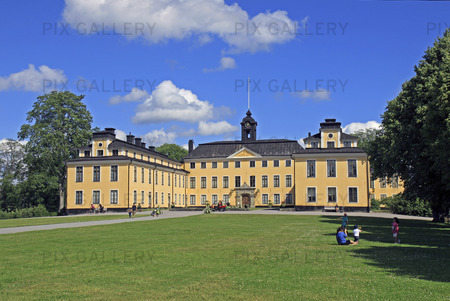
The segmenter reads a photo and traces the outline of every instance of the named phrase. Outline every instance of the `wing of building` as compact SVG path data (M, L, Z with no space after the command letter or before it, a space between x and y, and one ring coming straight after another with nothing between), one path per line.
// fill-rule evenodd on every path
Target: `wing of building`
M67 207L69 211L76 212L87 210L91 204L101 204L109 209L125 210L136 203L144 207L157 207L200 208L210 204L221 203L239 207L291 207L297 210L319 210L339 206L344 206L346 211L369 211L369 166L367 154L357 148L357 138L342 132L341 124L334 119L326 119L320 126L319 132L304 139L305 149L296 140L280 139L260 140L256 138L257 123L249 110L241 123L241 141L222 141L200 144L195 149L192 139L189 143L189 153L181 163L155 151L152 147L146 148L144 143L130 134L125 141L117 139L112 128L94 134L90 145L80 149L80 157L67 162Z

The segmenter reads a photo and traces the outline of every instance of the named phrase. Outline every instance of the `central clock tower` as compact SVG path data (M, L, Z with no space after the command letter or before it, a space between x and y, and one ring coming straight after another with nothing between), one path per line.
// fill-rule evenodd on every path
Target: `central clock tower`
M256 130L257 122L250 116L252 115L249 109L246 114L246 117L244 117L241 123L241 141L256 141Z

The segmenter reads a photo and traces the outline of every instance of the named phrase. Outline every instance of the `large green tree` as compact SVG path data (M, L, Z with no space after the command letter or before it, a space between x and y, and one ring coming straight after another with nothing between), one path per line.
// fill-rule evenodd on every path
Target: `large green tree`
M432 208L435 221L442 220L443 214L447 214L450 206L450 107L449 103L450 93L450 32L448 28L443 36L435 41L434 46L426 51L424 57L415 68L415 76L402 85L402 90L398 96L388 103L386 110L382 117L382 128L369 147L370 160L375 172L375 177L388 176L398 173L405 182L405 197L412 201L418 198L428 201Z
M77 149L82 146L88 144L92 134L92 117L86 106L82 101L84 97L83 95L78 96L68 91L61 92L57 91L52 92L38 97L31 110L27 115L27 124L22 125L20 132L18 134L19 139L28 141L25 147L26 151L25 162L28 167L28 178L36 182L36 179L46 180L49 184L55 182L54 178L58 184L59 196L59 204L47 203L47 208L52 209L63 209L65 205L66 170L64 162L77 156ZM34 193L42 195L37 197L37 199L47 195L48 192L36 192Z
M166 143L156 148L156 151L167 156L172 159L179 161L183 161L182 160L188 153L188 151L182 147L175 144L170 144Z

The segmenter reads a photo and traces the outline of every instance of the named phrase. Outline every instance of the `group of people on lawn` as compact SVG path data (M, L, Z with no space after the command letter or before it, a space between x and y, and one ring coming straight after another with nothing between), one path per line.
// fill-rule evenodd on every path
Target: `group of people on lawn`
M97 209L94 204L91 204L90 209L90 213L104 213L105 210L103 205L102 204L98 204L98 205Z
M362 231L358 225L354 225L353 232L354 240L348 240L347 237L348 235L347 228L349 220L346 212L343 217L337 218L342 220L341 226L337 230L336 237L338 245L354 245L359 243L359 238ZM397 217L394 217L391 225L393 237L394 239L394 243L400 243L400 240L398 239L399 227L399 221Z

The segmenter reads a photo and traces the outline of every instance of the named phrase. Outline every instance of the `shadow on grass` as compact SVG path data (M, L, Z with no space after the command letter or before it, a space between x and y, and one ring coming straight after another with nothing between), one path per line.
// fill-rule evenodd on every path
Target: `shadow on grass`
M450 282L450 273L447 272L450 265L450 227L446 225L420 220L400 220L400 229L399 238L402 240L400 245L394 244L391 229L392 219L386 218L362 217L355 217L349 216L350 222L349 226L348 237L352 239L352 231L354 224L362 227L362 231L360 238L360 244L356 247L349 246L349 251L356 256L361 257L367 260L367 264L379 267L401 276L406 276L434 281L445 282ZM321 222L333 224L338 228L341 222L334 217L323 216ZM330 236L335 236L335 232L324 234Z

